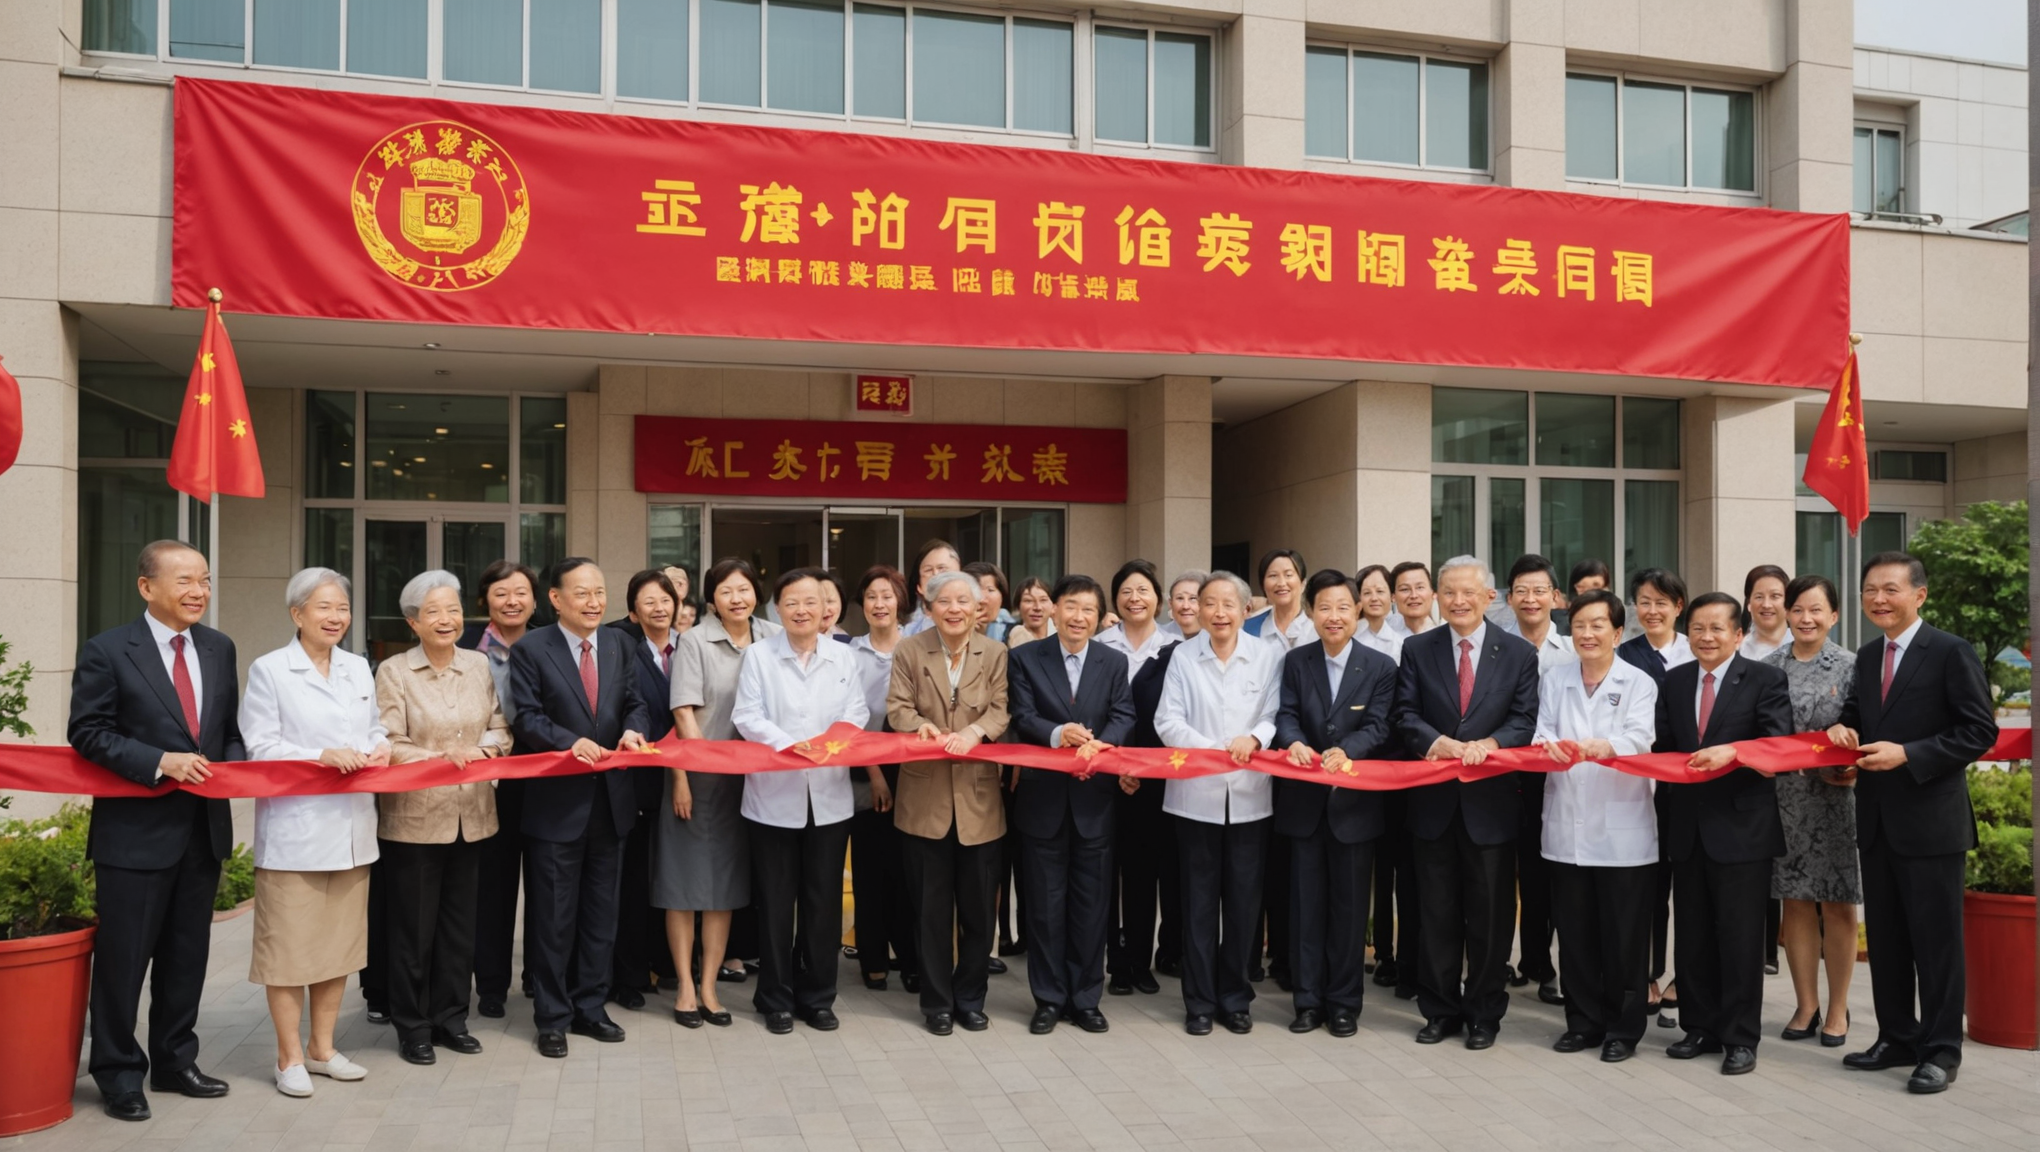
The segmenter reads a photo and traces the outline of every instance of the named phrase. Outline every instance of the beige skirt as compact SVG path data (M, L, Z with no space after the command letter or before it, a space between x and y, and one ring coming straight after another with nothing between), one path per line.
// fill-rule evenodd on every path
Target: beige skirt
M302 987L358 972L367 964L367 919L370 867L365 865L342 871L309 871L255 870L253 937L250 982L267 986Z

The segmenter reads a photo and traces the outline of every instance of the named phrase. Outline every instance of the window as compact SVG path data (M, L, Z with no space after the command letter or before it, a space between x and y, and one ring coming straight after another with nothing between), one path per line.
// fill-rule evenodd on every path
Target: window
M1854 130L1852 211L1865 214L1905 213L1904 154L1902 129L1890 126L1857 125Z
M1618 581L1628 572L1655 565L1676 567L1679 557L1679 401L1655 398L1434 387L1432 394L1433 457L1432 500L1434 562L1461 554L1478 555L1494 567L1504 567L1526 552L1543 553L1562 573L1584 558L1602 559L1617 571Z
M1599 74L1568 73L1566 86L1567 174L1570 179L1666 187L1755 192L1755 93Z
M1315 45L1306 47L1306 151L1310 156L1412 166L1481 171L1489 170L1489 72L1485 63Z
M1098 25L1094 31L1095 114L1094 131L1099 141L1205 149L1212 147L1212 40L1209 35Z
M1871 479L1883 481L1909 481L1943 483L1947 481L1947 453L1939 451L1907 450L1880 450L1872 451Z

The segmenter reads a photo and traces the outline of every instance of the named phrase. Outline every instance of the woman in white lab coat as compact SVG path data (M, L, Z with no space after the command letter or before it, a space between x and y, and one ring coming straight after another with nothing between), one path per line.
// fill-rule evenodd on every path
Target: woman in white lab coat
M1566 1030L1553 1047L1559 1053L1600 1047L1602 1060L1616 1063L1632 1055L1647 1026L1650 916L1659 850L1651 780L1618 772L1598 761L1650 751L1655 735L1656 685L1649 675L1615 656L1624 623L1624 608L1618 596L1598 589L1573 600L1570 625L1578 662L1555 665L1542 675L1536 739L1559 764L1581 761L1546 776L1541 853L1551 866L1552 906L1564 981Z
M347 977L367 966L369 865L378 857L375 796L357 793L266 798L256 800L254 922L250 982L264 984L277 1039L276 1086L285 1096L310 1097L312 1072L338 1080L360 1080L367 1072L334 1048L333 1035ZM330 569L308 568L291 577L285 599L297 633L290 643L254 661L239 716L250 759L314 760L343 774L389 763L390 751L368 663L340 647L352 623L348 580ZM298 1030L310 987L311 1041L303 1043Z

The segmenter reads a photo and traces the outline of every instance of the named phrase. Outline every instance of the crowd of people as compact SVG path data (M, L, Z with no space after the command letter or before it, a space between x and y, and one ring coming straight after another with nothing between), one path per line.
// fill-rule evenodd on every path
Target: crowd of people
M1724 1075L1755 1068L1766 961L1781 940L1797 1004L1780 1037L1845 1044L1858 903L1865 907L1878 1036L1847 1068L1909 1068L1912 1092L1940 1092L1956 1079L1963 1038L1962 873L1975 833L1962 769L1995 741L1992 700L1974 649L1920 621L1928 574L1904 552L1873 555L1863 569L1862 608L1877 637L1853 654L1830 640L1842 601L1828 578L1757 567L1741 591L1692 594L1675 572L1643 569L1619 596L1597 560L1560 575L1543 556L1522 556L1502 583L1475 557L1311 572L1295 550L1270 551L1254 573L1161 573L1137 559L1112 574L1021 581L930 540L907 572L875 566L849 586L818 567L764 576L741 558L714 563L694 599L684 569L637 572L613 621L604 572L574 557L545 573L498 561L469 590L445 570L417 574L399 596L416 643L375 667L344 646L354 622L348 579L323 567L297 572L285 590L292 638L254 661L241 695L233 641L201 624L213 591L203 555L167 540L140 553L141 618L88 641L75 674L69 740L88 759L141 784L203 782L218 761L312 759L340 774L410 762L563 751L592 766L676 734L679 764L403 791L257 799L252 981L265 986L276 1033L275 1087L290 1097L367 1072L333 1045L346 979L358 974L372 1021L391 1024L406 1062L481 1052L467 1013L503 1017L520 966L540 1055L565 1058L571 1035L611 1044L625 1036L609 1012L670 990L676 1026L733 1026L720 990L745 983L768 1031L835 1030L839 956L852 956L867 988L883 992L895 971L934 1035L986 1029L989 981L1024 951L1034 1033L1107 1030L1106 997L1160 993L1158 974L1179 978L1187 1033L1250 1032L1258 986L1271 979L1292 997L1291 1032L1354 1036L1370 982L1418 1005L1417 1043L1492 1047L1517 987L1565 1010L1554 1050L1632 1058L1653 1020L1682 1030L1668 1057L1720 1056ZM197 1067L196 1023L218 872L233 838L226 803L175 789L153 798L98 800L90 833L99 897L89 1068L113 1117L147 1119L144 1088L210 1098L229 1088ZM734 776L686 770L686 740L745 740L785 750L842 723L920 736L929 758L871 769L826 766ZM964 757L995 740L1077 750L1080 764L1113 745L1221 749L1239 770L1167 781L1001 766ZM1381 759L1482 764L1499 749L1538 747L1563 768L1381 791L1278 777L1250 766L1261 750L1332 774ZM1855 768L1770 774L1738 764L1736 742L1810 731L1862 754ZM1608 767L1610 759L1651 751L1687 754L1691 781L1665 785ZM842 949L845 853L851 860L854 946ZM136 1038L143 980L152 986L146 1047ZM843 630L846 603L857 605L866 633ZM542 595L558 623L534 626Z

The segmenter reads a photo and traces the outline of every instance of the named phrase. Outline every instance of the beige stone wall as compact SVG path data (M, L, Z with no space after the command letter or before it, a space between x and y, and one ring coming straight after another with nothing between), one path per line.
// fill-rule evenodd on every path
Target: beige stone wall
M253 659L290 641L292 628L285 603L286 585L303 560L301 497L304 436L302 426L306 395L302 390L279 388L248 388L254 435L261 451L266 491L263 500L221 497L219 563L215 578L220 628L235 640L242 682ZM366 627L366 603L363 590L355 590L356 628Z
M2023 431L1955 442L1953 446L1951 514L1958 515L1970 504L1983 501L2018 501L2026 498L2028 473L2028 437Z
M1132 556L1150 560L1167 579L1182 571L1207 568L1211 565L1213 475L1211 381L1205 377L1165 376L1136 385L1128 396L1129 460L1129 491L1120 548L1111 554L1103 553L1088 571L1102 576Z
M2022 410L2026 407L2027 316L2027 244L1980 234L1860 224L1852 229L1852 326L1865 337L1858 351L1866 400L1941 405L1968 405Z

